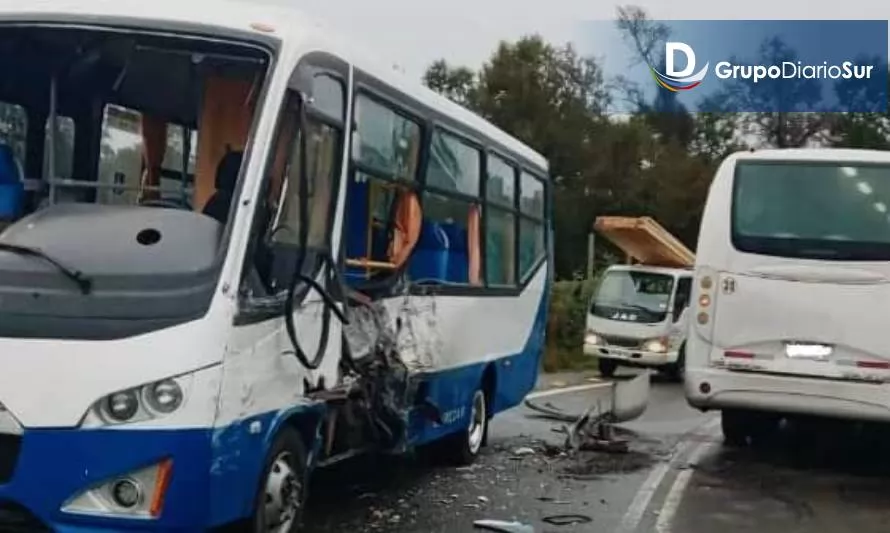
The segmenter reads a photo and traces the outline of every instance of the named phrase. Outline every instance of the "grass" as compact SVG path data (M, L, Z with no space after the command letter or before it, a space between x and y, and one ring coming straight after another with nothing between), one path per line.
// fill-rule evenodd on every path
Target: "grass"
M596 358L584 355L582 347L588 305L596 283L596 278L589 280L560 281L554 284L550 300L550 312L548 322L546 348L543 364L543 371L550 372L584 370L596 368Z

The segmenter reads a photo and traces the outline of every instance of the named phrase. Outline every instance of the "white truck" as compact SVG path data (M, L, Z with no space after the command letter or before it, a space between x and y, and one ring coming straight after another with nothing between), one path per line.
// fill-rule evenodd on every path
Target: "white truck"
M623 251L628 256L628 264L611 266L605 271L589 304L583 350L586 355L597 357L600 373L605 377L612 377L619 366L654 368L665 372L677 381L682 381L684 376L686 334L693 273L694 255L681 243L649 217L598 217L594 228Z

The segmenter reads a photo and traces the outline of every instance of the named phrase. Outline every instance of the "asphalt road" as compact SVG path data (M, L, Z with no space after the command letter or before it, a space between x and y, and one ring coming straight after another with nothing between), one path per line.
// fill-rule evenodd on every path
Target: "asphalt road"
M635 505L639 507L641 489L655 467L670 462L674 449L710 418L688 408L679 385L656 380L652 387L649 406L641 418L624 426L635 433L629 435L631 450L626 455L583 452L575 458L559 454L565 435L556 431L565 423L535 417L535 413L523 406L498 416L492 421L489 446L474 466L465 469L438 465L435 458L425 454L413 459L396 458L353 461L317 474L310 491L305 527L305 533L356 533L364 531L452 533L477 531L472 522L480 519L515 520L533 526L535 531L617 531L621 524L639 522L643 517L627 511ZM606 392L606 388L551 396L535 400L568 412L580 412ZM581 515L577 519L590 521L560 526L547 523L546 519L559 515Z
M760 447L737 450L723 446L717 414L700 414L687 406L680 386L654 377L647 411L638 420L622 425L622 436L630 440L629 454L585 452L571 458L559 452L565 435L554 431L564 424L538 418L524 406L498 416L492 423L490 445L473 467L460 469L438 465L434 457L358 460L318 474L312 484L305 525L305 533L352 533L380 531L399 533L474 532L473 521L481 519L515 520L531 526L536 533L582 532L627 533L708 533L887 532L890 525L890 461L886 452L890 447L890 432L822 423L784 428L773 441ZM589 390L537 399L568 412L580 412L605 390ZM586 522L559 526L545 520L556 515L580 515Z

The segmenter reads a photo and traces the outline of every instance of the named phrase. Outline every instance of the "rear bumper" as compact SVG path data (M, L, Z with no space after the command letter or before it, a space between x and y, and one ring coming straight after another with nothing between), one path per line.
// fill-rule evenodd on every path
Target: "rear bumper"
M678 358L678 351L664 353L648 352L626 348L610 346L592 345L584 343L583 351L585 355L616 360L630 365L652 367L658 367L668 365L676 362Z
M688 403L695 408L706 410L712 409L717 410L737 408L792 414L810 415L864 421L890 422L890 384L868 383L743 372L711 368L686 368L685 386ZM707 384L708 392L703 392L703 384Z
M163 430L73 430L27 430L22 437L12 476L0 486L0 531L54 531L60 533L119 531L200 531L208 518L210 450L210 434L208 430L196 429ZM62 507L72 498L86 489L166 459L172 459L172 471L161 514L157 519L90 516L63 512Z

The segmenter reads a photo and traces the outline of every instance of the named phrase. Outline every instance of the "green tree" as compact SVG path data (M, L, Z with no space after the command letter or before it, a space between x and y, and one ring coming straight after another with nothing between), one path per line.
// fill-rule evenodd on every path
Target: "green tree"
M695 134L695 126L693 118L685 105L679 102L677 93L659 89L652 101L645 100L637 84L619 76L619 86L623 88L628 97L635 105L637 113L641 114L663 142L686 146L692 141ZM635 6L618 7L617 26L635 54L633 64L657 65L661 73L666 70L665 57L656 60L658 50L663 50L665 41L670 37L670 29L663 23L650 20L642 8Z
M722 110L735 109L756 109L765 111L742 113L739 122L749 135L756 137L764 145L778 148L799 147L824 141L832 118L829 114L808 112L822 101L821 86L815 79L763 79L755 86L740 80L729 80L725 88L713 97L723 105ZM744 61L731 57L732 64L781 64L786 61L797 62L797 53L778 36L763 40L756 59ZM800 111L788 111L796 108Z
M471 109L476 109L476 92L478 88L476 73L466 67L452 67L444 60L440 59L432 63L424 75L423 80L424 84L456 102Z
M890 150L890 113L885 106L882 110L879 104L886 104L887 94L890 94L890 80L885 93L880 94L876 86L869 84L863 85L860 81L853 79L848 80L840 79L835 85L835 93L838 101L867 111L837 114L831 119L829 127L829 144L836 147L855 148L865 148L883 150ZM879 65L880 57L856 57L855 62L859 64Z

